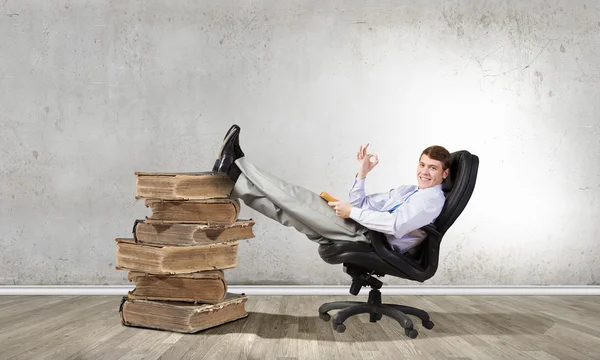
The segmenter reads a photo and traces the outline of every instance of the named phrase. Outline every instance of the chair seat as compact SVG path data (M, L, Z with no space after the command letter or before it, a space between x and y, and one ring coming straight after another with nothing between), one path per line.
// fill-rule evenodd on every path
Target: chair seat
M374 271L374 273L382 276L387 274L402 278L408 278L405 274L389 264L378 255L372 245L362 242L336 241L330 241L327 243L321 244L318 249L319 255L324 261L330 264L350 264Z

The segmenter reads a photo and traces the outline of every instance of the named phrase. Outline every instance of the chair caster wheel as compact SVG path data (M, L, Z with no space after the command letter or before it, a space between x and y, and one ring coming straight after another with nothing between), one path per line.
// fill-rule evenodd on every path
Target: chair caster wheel
M427 329L432 329L434 327L434 323L431 321L423 321L421 325Z
M334 324L334 331L335 329L338 333L342 333L345 332L346 328L347 327L343 324Z
M372 322L373 323L382 319L382 315L380 314L370 314L370 322Z
M326 322L330 320L331 318L331 316L327 313L319 313L319 318Z
M413 329L405 329L405 333L409 338L413 339L417 337L418 335L418 334L417 330Z

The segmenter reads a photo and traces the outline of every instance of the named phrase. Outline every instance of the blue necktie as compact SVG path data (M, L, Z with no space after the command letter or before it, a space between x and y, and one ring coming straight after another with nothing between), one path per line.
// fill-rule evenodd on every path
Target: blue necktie
M418 188L415 190L410 194L399 204L393 207L393 208L387 211L390 213L391 213L405 202L411 197L409 196L411 196L418 191Z

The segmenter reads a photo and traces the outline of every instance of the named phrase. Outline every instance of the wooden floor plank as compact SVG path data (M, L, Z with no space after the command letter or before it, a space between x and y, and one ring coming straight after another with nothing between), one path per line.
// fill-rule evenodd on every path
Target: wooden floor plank
M386 317L376 323L370 323L367 313L347 319L345 333L334 332L331 321L325 322L318 317L318 307L325 302L345 300L366 300L366 296L250 296L246 305L249 317L194 334L183 334L157 330L121 326L118 310L121 296L0 296L0 338L3 359L141 359L169 360L204 359L383 359L402 357L417 359L583 359L600 358L600 296L384 296L383 301L422 308L429 312L436 327L431 330L424 329L417 317L411 317L420 336L410 340L396 321Z
M4 330L0 335L0 343L2 343L2 355L5 359L15 355L29 358L35 354L43 357L48 349L57 349L56 342L61 342L68 346L69 340L82 337L98 331L106 325L106 315L97 309L103 309L103 304L114 301L106 297L83 297L79 298L70 298L60 302L53 302L51 298L46 308L38 308L28 317L25 311L21 316L21 321L17 323L9 322L5 324L1 316L0 321L3 325ZM93 323L94 327L85 327L86 321Z

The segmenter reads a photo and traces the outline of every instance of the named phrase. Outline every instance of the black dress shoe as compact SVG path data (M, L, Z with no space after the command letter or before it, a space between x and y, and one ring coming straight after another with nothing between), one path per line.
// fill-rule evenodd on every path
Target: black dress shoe
M239 133L239 128L232 128L227 134L222 146L218 157L214 164L213 168L213 172L225 173L226 175L228 172L230 167L237 158L237 154L235 149L235 145L237 141Z
M234 148L236 153L236 158L240 158L245 156L245 155L241 148L239 144L239 133L235 140Z
M223 139L223 142L220 150L217 159L220 159L222 151L228 137L232 132L237 131L238 135L235 141L234 148L234 149L238 158L246 156L245 155L241 148L239 144L239 133L241 132L241 128L237 125L235 124L230 127Z
M227 143L228 138L229 138L233 135L231 134L237 131L238 135L241 130L241 128L237 125L235 124L231 126L225 135L222 142L221 147L217 156L217 160L221 158L221 153L222 153L226 143Z
M241 131L241 128L237 125L235 124L230 127L224 138L224 141L231 132L236 131L237 131L238 134L235 140L234 148L236 155L237 158L244 157L245 155L241 148L239 144L239 135Z
M235 130L235 131L240 132L241 130L239 126L235 124L233 125L232 125L225 135L223 139L224 142L230 134L231 132Z

